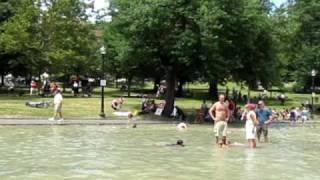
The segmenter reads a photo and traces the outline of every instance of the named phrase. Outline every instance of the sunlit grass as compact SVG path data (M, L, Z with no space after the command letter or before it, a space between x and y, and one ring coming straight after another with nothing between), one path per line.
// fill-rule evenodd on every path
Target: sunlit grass
M32 108L25 105L26 101L52 101L54 97L46 98L24 95L20 97L13 94L2 94L0 97L0 117L51 117L53 113L53 107L45 108ZM64 93L63 111L65 118L98 118L99 116L101 103L100 92L100 88L96 88L93 96L89 98L81 97L74 97L70 94L70 90ZM195 83L197 84L190 84L186 89L190 91L193 96L182 98L176 98L176 104L183 109L189 114L194 114L196 109L200 107L202 100L207 98L207 84ZM281 109L284 108L297 107L307 100L310 102L311 95L307 94L301 94L288 93L284 94L289 97L284 107L276 99L267 100L266 105L271 108ZM107 88L105 94L105 114L114 118L113 111L110 106L112 100L116 97L122 96L126 97L127 92L118 90L113 88ZM140 90L139 93L132 92L133 97L125 98L125 103L123 106L122 111L130 111L139 110L141 106ZM262 92L252 91L251 96L257 96ZM225 91L224 87L220 85L219 89L221 92ZM246 90L242 90L242 94L247 94ZM230 91L229 92L231 95L232 86L229 86ZM160 100L156 100L156 104L160 102ZM278 93L273 93L273 97ZM207 101L210 105L212 101ZM242 107L243 103L238 104ZM238 90L240 88L234 87ZM148 85L149 89L150 85Z

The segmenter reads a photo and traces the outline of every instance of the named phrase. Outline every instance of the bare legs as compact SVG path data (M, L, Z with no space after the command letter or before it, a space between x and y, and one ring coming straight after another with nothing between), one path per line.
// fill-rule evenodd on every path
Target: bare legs
M249 139L248 141L250 148L256 148L256 140L254 139Z
M226 136L223 136L221 140L220 139L217 135L216 137L216 144L220 146L219 147L227 146Z

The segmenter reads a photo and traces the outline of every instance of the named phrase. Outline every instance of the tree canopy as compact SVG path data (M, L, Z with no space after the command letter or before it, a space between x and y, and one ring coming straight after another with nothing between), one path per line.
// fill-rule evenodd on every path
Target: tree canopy
M137 66L147 64L152 70L161 68L155 72L165 72L164 76L167 83L166 109L164 113L168 115L171 111L174 103L175 88L177 79L185 81L199 79L209 82L215 81L214 85L229 80L246 83L255 88L259 83L266 88L273 85L277 80L277 71L278 65L274 49L274 38L271 32L272 28L269 13L265 8L265 4L255 0L248 1L242 0L226 0L220 1L204 0L200 1L190 0L180 0L176 1L164 0L135 0L131 1L113 0L113 5L118 11L114 14L112 22L107 25L105 40L114 48L114 58L109 57L117 62L126 61L134 62ZM121 37L121 41L114 42L112 37ZM125 57L121 56L124 46L127 53ZM119 47L120 42L125 43ZM149 73L151 78L153 73Z

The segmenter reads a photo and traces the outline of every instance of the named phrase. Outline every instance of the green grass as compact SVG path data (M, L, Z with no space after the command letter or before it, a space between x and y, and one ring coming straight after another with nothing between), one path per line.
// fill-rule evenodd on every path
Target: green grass
M53 107L45 108L33 108L25 106L26 101L48 101L54 99L52 98L31 97L27 95L19 97L12 94L2 94L0 97L0 117L5 117L9 118L18 117L51 117L53 113ZM96 88L93 97L89 98L78 97L74 97L68 92L64 93L63 112L65 118L97 118L100 111L101 102L99 88ZM195 109L199 108L204 98L207 97L207 85L198 83L196 84L189 84L189 91L191 91L193 95L192 97L182 98L176 98L176 104L184 110L190 115L195 113ZM281 109L283 108L298 107L306 100L310 100L311 95L307 94L303 94L285 93L289 98L285 105L286 106L281 106L279 102L275 100L267 100L266 105L271 108ZM121 96L126 96L127 92L120 91L112 88L107 88L105 94L105 112L107 116L112 116L113 111L110 106L112 99ZM132 97L128 98L125 98L125 103L122 109L124 111L132 111L140 109L141 102L141 98L137 97ZM251 92L252 97L258 96L259 92ZM223 87L219 87L222 92L224 91ZM244 89L241 94L247 93ZM132 95L137 95L137 93L132 93ZM157 104L161 100L156 100ZM228 87L231 91L231 86ZM238 104L242 106L244 104ZM145 117L149 118L151 117L147 116Z

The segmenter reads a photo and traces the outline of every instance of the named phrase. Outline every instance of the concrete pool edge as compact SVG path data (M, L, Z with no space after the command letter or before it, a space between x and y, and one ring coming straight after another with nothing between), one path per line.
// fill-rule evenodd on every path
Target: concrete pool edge
M126 125L128 120L110 119L67 119L61 122L55 121L49 121L48 119L44 118L0 118L0 125ZM155 120L139 120L135 122L137 123L135 124L178 124L179 122L180 121L175 121ZM279 122L275 122L272 124L290 124L290 121L277 121ZM311 123L315 123L318 121L309 121L305 124ZM212 123L204 123L201 125L207 125ZM199 124L197 123L190 123L193 124Z
M125 125L127 124L127 120L109 120L105 119L97 120L99 119L93 120L85 120L81 119L81 120L72 119L68 119L61 122L55 121L50 121L47 119L15 119L3 118L5 119L0 118L0 125ZM179 122L177 121L168 121L148 120L140 120L142 121L137 121L136 124L176 124Z

